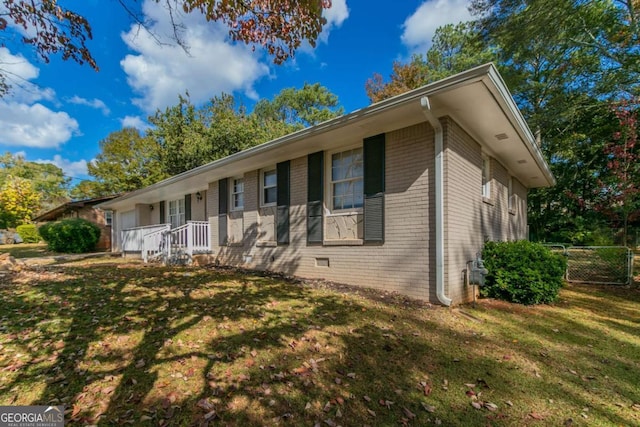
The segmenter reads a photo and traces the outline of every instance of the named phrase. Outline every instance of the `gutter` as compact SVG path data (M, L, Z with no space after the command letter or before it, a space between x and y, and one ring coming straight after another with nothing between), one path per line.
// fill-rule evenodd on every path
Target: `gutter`
M446 306L450 306L453 300L445 295L444 282L444 198L443 153L443 129L441 124L432 112L430 102L428 96L423 96L420 100L423 113L433 128L434 129L435 149L435 163L434 167L435 173L435 234L436 256L436 295L439 302Z

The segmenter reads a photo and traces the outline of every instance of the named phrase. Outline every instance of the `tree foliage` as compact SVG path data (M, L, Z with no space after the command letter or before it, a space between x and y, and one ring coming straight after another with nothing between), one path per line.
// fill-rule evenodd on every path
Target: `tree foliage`
M286 88L282 90L271 100L264 99L258 102L254 108L253 113L261 122L279 122L297 129L312 126L344 114L343 108L339 106L338 98L325 87L317 83L313 84L305 83L301 89L292 88Z
M160 166L160 157L157 145L153 139L142 135L136 128L126 128L113 132L100 142L101 151L92 162L88 164L88 174L96 179L95 184L81 183L82 187L76 190L76 195L81 191L88 191L92 197L122 193L135 190L154 183L166 177Z
M13 228L22 224L29 223L36 213L40 208L40 195L35 189L31 181L23 178L11 176L7 176L0 188L0 228Z
M278 0L230 0L226 1L206 0L154 0L163 5L170 16L173 30L171 37L175 43L189 50L181 36L185 26L180 20L181 13L200 13L209 21L217 21L226 24L229 30L229 39L255 46L262 46L273 58L275 64L281 64L292 56L305 40L313 47L327 20L323 16L323 10L331 7L331 0L308 0L300 1ZM0 35L14 27L22 28L26 35L22 36L22 42L31 46L44 61L48 62L51 55L60 54L64 60L72 60L80 64L86 63L95 70L100 69L87 45L93 36L90 23L86 18L70 9L60 5L57 0L26 1L22 0L0 0ZM119 3L144 30L151 31L144 19L138 17L136 0L118 0ZM11 89L6 73L0 67L0 99Z
M147 135L158 144L160 167L165 175L174 175L260 144L300 129L340 115L343 110L339 107L337 97L326 88L317 84L305 84L302 89L285 88L271 100L263 100L258 102L253 112L249 113L244 105L239 105L233 96L226 94L212 98L208 103L199 107L192 104L188 95L180 96L177 104L162 111L158 110L149 120L154 125Z
M493 50L484 44L477 29L469 23L461 23L456 25L448 24L436 30L431 48L424 54L414 54L409 62L405 64L394 60L392 73L388 82L379 73L375 73L365 84L365 89L371 102L377 102L408 91L490 61L494 58Z
M50 209L66 201L68 197L68 188L70 180L59 167L49 163L39 163L26 161L23 156L6 153L0 156L0 186L6 181L8 177L18 177L30 181L35 191L41 195L41 207L44 209Z

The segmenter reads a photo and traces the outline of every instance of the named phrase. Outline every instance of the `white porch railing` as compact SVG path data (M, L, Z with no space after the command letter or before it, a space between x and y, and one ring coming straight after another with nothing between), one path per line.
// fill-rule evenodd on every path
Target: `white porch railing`
M165 262L186 255L189 261L194 254L202 253L206 253L210 251L210 229L209 222L203 221L190 221L185 224L172 230L168 227L145 235L143 240L142 257L145 262L154 258L162 257Z
M139 252L143 249L144 236L151 233L168 230L170 229L170 224L157 224L155 225L138 227L122 230L121 235L121 248L122 252Z

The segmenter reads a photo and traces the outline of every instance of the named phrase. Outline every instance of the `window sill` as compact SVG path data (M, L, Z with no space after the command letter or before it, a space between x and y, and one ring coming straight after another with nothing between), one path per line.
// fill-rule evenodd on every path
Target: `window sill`
M259 241L256 243L256 247L277 247L277 242L275 241Z
M484 196L482 198L483 203L490 205L490 206L494 206L494 203L492 199Z
M262 204L261 203L260 208L273 208L277 207L277 203L271 203L269 204Z
M516 214L516 210L512 208L509 209L509 214L515 216Z
M326 215L328 217L335 217L346 216L359 215L363 214L363 210L361 208L360 210L348 211L337 211L331 212Z
M244 242L228 242L227 245L229 247L242 247L244 246Z
M346 239L344 240L324 240L323 243L324 246L362 246L364 243L363 239Z

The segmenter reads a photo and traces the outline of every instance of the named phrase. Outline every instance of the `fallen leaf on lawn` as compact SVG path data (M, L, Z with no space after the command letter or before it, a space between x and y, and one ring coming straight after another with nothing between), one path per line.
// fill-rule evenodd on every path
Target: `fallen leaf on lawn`
M403 410L406 417L411 420L412 419L416 418L416 415L409 410L408 408L404 407L403 406Z
M470 397L472 396L476 396L476 393L472 390L467 390L465 394Z
M216 415L216 411L215 410L211 410L211 411L205 414L204 417L205 420L208 420L212 418Z
M335 380L334 380L337 385L341 385L342 384L342 380L339 378L335 378Z
M506 400L508 401L505 401L505 404L511 407L513 406L513 404L510 400Z
M306 404L304 409L306 410L304 411L307 411L311 409L312 407L311 403L310 402L306 402L308 403Z
M144 359L141 359L137 361L135 365L136 368L141 368L145 366L145 362Z
M101 391L101 393L106 395L110 394L114 391L116 387L114 386L106 386L108 387L104 387Z
M536 420L543 420L546 418L542 415L534 412L530 413L529 412L528 416Z
M382 399L380 399L379 402L380 405L383 406L387 407L389 409L392 407L390 406L394 404L394 402L388 400Z
M323 410L323 411L327 412L329 411L331 407L331 403L329 402L327 402L324 407Z
M632 409L636 411L640 411L640 403L634 403L631 407Z
M140 419L141 422L152 420L152 417L151 417L147 415L143 415Z
M424 410L430 413L434 413L436 409L434 406L426 404L427 403L421 402L421 404Z
M423 392L425 396L429 396L430 395L432 391L432 387L431 384L427 383L423 385Z
M488 409L490 411L495 411L499 408L498 407L496 404L489 402L485 402L484 405L484 407Z
M476 401L472 401L471 404L474 408L480 410L478 409L482 409L482 404Z
M372 410L371 409L367 409L367 411L372 417L376 417L376 413Z
M329 419L325 420L324 419L324 423L331 427L335 427L337 426L335 422L333 420Z
M576 375L577 375L577 372L574 370L570 369L568 370L571 374Z
M336 418L342 418L343 415L342 414L341 410L338 408L336 411Z
M476 387L476 384L466 383L464 385L469 388L473 388Z
M368 402L371 402L371 398L369 396L365 395L364 397L363 395L363 399Z
M347 377L352 378L350 379L354 379L356 378L356 374L354 373L347 373Z
M214 409L214 406L212 402L211 403L207 398L199 400L196 406L197 406L208 412Z

